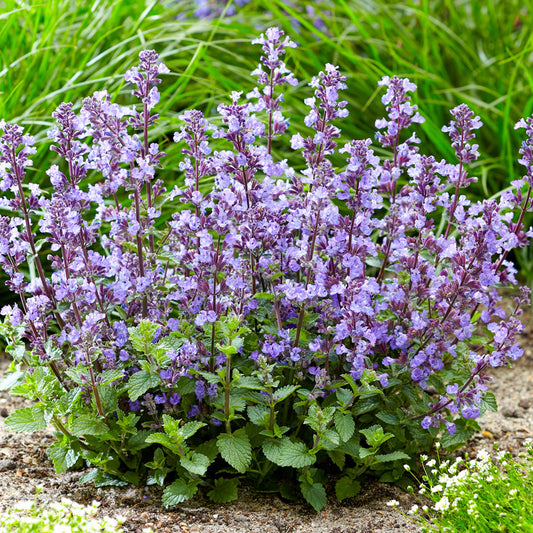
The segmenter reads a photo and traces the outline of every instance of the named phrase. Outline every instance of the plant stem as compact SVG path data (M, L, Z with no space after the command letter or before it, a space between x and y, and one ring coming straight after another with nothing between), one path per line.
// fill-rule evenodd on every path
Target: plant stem
M230 411L230 394L231 372L231 356L227 354L226 359L225 387L224 396L224 405L225 417L226 433L231 434Z

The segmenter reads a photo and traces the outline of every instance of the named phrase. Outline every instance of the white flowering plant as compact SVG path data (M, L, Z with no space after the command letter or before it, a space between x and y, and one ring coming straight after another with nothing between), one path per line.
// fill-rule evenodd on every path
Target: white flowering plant
M99 503L95 500L90 506L85 506L63 497L60 502L55 502L46 505L38 502L41 489L38 487L36 496L34 500L26 500L18 502L15 506L0 514L0 533L120 533L124 531L122 526L126 518L120 516L112 518L106 516L98 518ZM144 529L142 533L154 533L149 529Z
M469 459L468 454L463 457L443 460L437 455L437 459L421 456L423 473L420 480L411 470L410 465L405 465L405 469L413 475L419 486L417 498L418 502L406 513L399 509L399 503L393 499L388 506L398 508L399 512L421 527L423 533L439 533L449 532L458 533L475 531L481 533L498 532L531 533L533 529L533 496L531 490L533 479L533 446L531 441L525 441L525 451L518 454L518 458L514 458L509 451L499 451L497 445L493 454L484 449L479 450L476 457Z

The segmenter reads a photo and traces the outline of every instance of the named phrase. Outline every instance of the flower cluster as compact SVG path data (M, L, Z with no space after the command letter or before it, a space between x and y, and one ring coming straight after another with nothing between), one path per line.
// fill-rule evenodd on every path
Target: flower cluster
M71 394L96 412L92 434L105 435L104 423L127 433L125 418L147 431L176 431L170 415L197 420L194 433L206 424L224 425L229 437L244 411L274 439L284 435L276 421L278 402L288 431L290 427L287 394L301 394L295 433L304 425L314 432L310 456L352 438L354 417L366 412L356 399L363 394L397 395L401 383L410 391L399 408L403 418L430 432L445 427L452 436L457 424L480 416L486 389L486 371L522 356L516 337L521 332L520 307L529 300L524 288L510 311L504 309L496 287L516 284L515 269L506 256L514 248L526 245L530 233L523 230L523 214L531 208L533 119L519 122L529 136L519 151L528 174L498 199L473 203L461 192L473 179L467 170L478 154L473 135L482 123L466 105L456 107L446 128L459 162L451 163L420 152L417 135L405 138L404 130L424 120L410 100L416 86L407 79L384 77L386 117L376 121L377 139L390 156L383 160L374 153L371 140L351 140L338 150L342 120L347 116L346 79L332 63L308 83L314 94L306 98L305 133L293 133L289 145L304 156L299 169L274 156L277 143L286 150L288 122L282 115L282 87L298 83L282 59L287 49L297 46L279 28L271 28L253 42L262 46L261 65L252 73L259 85L246 94L235 92L218 109L221 121L214 125L199 110L185 111L175 142L183 143L182 186L169 189L156 177L165 154L148 136L157 116L159 75L169 72L153 51L141 52L139 65L124 76L141 105L127 108L114 104L104 90L85 100L78 114L71 104L61 104L54 115L58 126L49 133L62 163L47 170L53 189L50 195L25 181L34 142L18 125L0 124L0 188L7 193L1 205L17 215L0 218L0 263L9 277L8 286L20 296L20 306L4 307L5 327L10 326L15 358L22 364L50 369L56 394ZM65 427L60 419L70 415L70 404L55 403L52 408L56 425L66 437L85 436L75 418ZM226 452L223 438L218 445L223 457L238 470L246 469ZM333 431L333 413L318 406L339 402ZM268 442L263 449L265 457L278 459ZM375 455L381 440L366 436ZM40 399L48 389L36 388L32 399ZM156 438L178 455L184 451ZM346 416L353 422L343 427L339 420ZM80 448L90 449L92 440L88 437ZM339 153L347 161L338 169ZM45 259L43 241L50 246Z
M473 458L456 457L455 460L428 459L426 455L421 455L423 475L421 481L406 464L405 469L410 472L419 484L418 492L424 499L416 497L420 505L414 504L407 514L398 510L426 532L447 531L455 530L466 531L482 528L488 531L500 528L509 528L519 531L528 531L533 523L530 514L527 510L531 504L531 497L528 487L532 476L531 463L533 456L532 442L524 441L525 448L519 455L520 459L514 458L510 452L500 451L492 454L481 448ZM386 505L399 508L398 502L392 501ZM431 502L433 506L426 505Z

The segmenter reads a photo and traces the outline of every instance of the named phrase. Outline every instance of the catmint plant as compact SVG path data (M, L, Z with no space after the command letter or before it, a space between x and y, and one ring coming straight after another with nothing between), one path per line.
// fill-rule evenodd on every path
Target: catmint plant
M519 359L520 309L529 299L524 287L508 310L497 288L517 285L509 251L526 245L532 233L523 227L524 212L530 210L533 181L533 118L519 121L527 136L519 152L527 173L497 198L473 203L465 193L478 152L474 139L481 120L464 104L452 109L447 132L457 158L451 162L423 152L417 134L406 131L425 121L411 100L416 84L394 76L381 79L385 116L376 120L376 143L387 156L378 157L371 139L343 140L342 124L350 112L344 99L349 80L331 63L302 90L308 111L301 124L291 126L283 114L284 92L299 85L284 58L297 45L278 28L270 28L252 43L262 48L261 62L252 74L257 86L230 94L213 120L197 109L183 112L173 141L182 145L178 185L163 183L157 176L166 156L150 132L158 119L159 83L168 70L154 51L143 51L125 79L138 103L128 108L113 102L105 90L85 99L79 108L63 102L53 114L57 125L48 133L58 160L46 171L52 187L48 192L31 183L34 139L16 125L0 123L0 207L9 214L0 217L0 262L20 303L2 307L1 332L13 361L1 387L36 403L11 415L5 423L16 431L37 431L52 423L58 439L47 451L58 472L91 464L95 468L82 478L98 485L131 483L166 485L162 500L169 507L192 497L201 488L217 503L235 499L240 480L281 491L287 497L296 489L317 511L327 505L326 472L338 468L335 492L339 501L357 494L365 471L392 482L404 474L404 464L440 440L447 450L460 446L478 427L474 419L495 406L494 396L487 392L488 370ZM297 168L274 154L290 152L301 160Z

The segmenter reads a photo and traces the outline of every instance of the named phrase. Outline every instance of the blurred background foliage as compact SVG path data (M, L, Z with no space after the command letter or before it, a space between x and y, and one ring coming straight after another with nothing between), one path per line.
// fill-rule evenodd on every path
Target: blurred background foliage
M291 120L290 134L302 129L305 110L302 99L312 93L307 83L327 62L337 64L348 77L349 88L344 96L349 102L350 116L344 121L342 141L374 136L374 122L384 114L377 82L385 73L408 77L419 86L414 99L427 121L418 128L424 152L454 160L447 136L441 132L442 125L450 121L449 109L465 101L486 124L477 138L482 156L471 171L480 180L470 191L473 198L496 196L521 171L515 160L524 130L513 130L516 120L533 112L533 0L327 0L308 2L296 0L239 0L234 3L217 0L0 0L0 117L20 124L42 141L52 123L51 113L63 101L73 101L78 108L83 98L96 90L107 89L116 101L127 105L133 102L123 79L124 72L137 62L138 51L154 47L172 71L161 85L160 121L152 139L161 142L168 155L162 176L170 186L180 181L178 166L180 148L171 142L173 132L179 128L179 114L187 108L199 108L216 119L216 107L233 90L249 91L254 85L249 75L258 62L261 48L249 45L251 40L272 24L283 28L301 47L288 53L287 62L301 83L286 94L285 113ZM47 187L46 171L54 156L47 142L42 142L34 159L35 174L31 178ZM533 283L533 251L526 249L516 257L523 277ZM298 157L284 152L277 155L288 158L296 166L302 164Z

